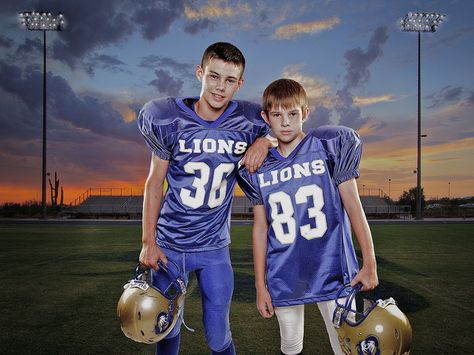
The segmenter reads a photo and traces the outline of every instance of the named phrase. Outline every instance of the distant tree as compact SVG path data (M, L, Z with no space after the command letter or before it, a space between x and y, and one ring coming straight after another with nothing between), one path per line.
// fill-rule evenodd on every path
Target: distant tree
M20 204L20 203L7 202L0 206L0 217L37 217L41 215L42 209L41 204L36 201L27 201Z
M398 201L399 206L400 205L408 205L410 206L412 211L416 211L416 193L417 187L412 187L414 188L409 189L409 191L403 191ZM421 201L422 209L424 209L426 202L423 188L421 188Z

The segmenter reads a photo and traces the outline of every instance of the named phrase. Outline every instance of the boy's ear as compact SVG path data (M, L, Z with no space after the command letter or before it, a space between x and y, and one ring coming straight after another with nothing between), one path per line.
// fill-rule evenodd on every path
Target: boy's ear
M266 112L262 110L260 114L261 114L261 116L266 123L270 126L270 123L266 113L264 113Z
M238 87L237 90L239 90L242 86L244 82L244 79L242 78L238 80L237 87Z
M303 113L302 117L302 121L305 122L307 119L309 115L310 111L309 107L305 107L307 108L304 108L302 113Z
M203 76L204 74L204 70L201 65L196 65L196 67L195 74L198 80L201 81L202 81Z

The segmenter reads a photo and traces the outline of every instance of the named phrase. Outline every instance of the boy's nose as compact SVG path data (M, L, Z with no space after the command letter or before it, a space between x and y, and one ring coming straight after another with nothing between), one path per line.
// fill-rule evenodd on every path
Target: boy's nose
M224 91L225 89L225 81L223 80L218 80L216 85L216 89Z

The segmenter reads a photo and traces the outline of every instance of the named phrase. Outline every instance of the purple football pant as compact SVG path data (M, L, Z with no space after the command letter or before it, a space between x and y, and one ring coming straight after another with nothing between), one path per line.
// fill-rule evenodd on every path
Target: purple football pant
M185 272L185 282L188 283L190 272L195 272L201 294L202 302L203 322L207 343L213 354L235 354L229 322L229 312L233 291L234 279L228 246L217 250L188 253L162 248L165 255L179 265ZM156 350L156 354L163 355L174 355L179 353L179 335L182 321L179 319L171 332L161 341L157 343ZM152 272L152 285L154 282L154 272Z

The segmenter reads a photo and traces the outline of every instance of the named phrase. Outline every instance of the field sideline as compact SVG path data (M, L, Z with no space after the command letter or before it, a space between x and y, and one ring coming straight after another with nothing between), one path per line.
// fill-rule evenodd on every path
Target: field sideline
M2 312L0 327L0 354L154 354L153 346L134 343L123 336L115 316L116 303L136 262L140 246L140 225L29 225L1 223L0 228L0 305ZM471 275L474 269L474 224L428 224L424 225L372 225L381 282L381 297L393 296L408 316L414 329L414 340L412 354L472 354L471 333L473 326L474 310L470 303L474 296ZM231 325L238 354L279 354L279 337L276 319L265 320L259 317L254 304L254 290L250 230L250 226L233 226L231 252L235 275L235 288L231 313ZM181 354L208 354L202 329L199 292L195 279L191 278L186 306L185 321L197 331L193 334L183 329ZM306 307L305 322L305 354L331 354L322 321L315 306Z

